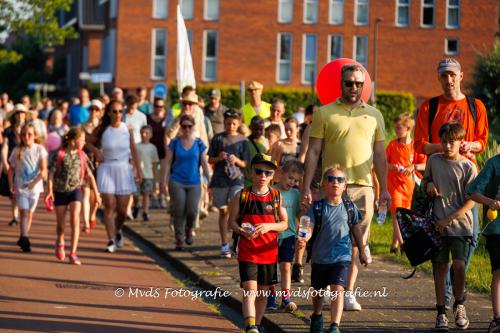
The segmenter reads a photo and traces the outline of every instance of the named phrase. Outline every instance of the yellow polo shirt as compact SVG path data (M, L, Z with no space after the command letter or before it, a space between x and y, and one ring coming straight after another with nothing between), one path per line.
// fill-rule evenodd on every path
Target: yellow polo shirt
M323 140L322 152L322 170L324 171L327 167L338 164L346 170L346 180L348 184L353 184L365 186L373 186L373 181L371 171L373 163L373 146L375 141L385 141L385 129L383 116L379 110L365 103L350 111L338 100L322 107L314 114L310 132L311 137L319 138Z

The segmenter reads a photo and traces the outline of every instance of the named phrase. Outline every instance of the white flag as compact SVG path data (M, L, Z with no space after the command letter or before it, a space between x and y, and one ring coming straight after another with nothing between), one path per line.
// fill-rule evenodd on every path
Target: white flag
M180 5L177 5L177 83L179 94L181 94L182 90L185 86L189 85L195 88L195 79L190 48L188 37L183 17L181 13Z

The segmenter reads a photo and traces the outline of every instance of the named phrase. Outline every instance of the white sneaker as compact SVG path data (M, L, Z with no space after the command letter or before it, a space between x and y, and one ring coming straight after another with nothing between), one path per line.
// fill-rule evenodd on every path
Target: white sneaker
M468 328L469 324L469 320L467 317L465 307L463 304L459 304L454 310L456 328L460 330L464 330Z
M117 232L116 237L116 246L120 248L122 248L124 246L124 242L123 238L122 231L118 231L120 232Z
M345 294L344 303L344 310L347 311L361 311L362 309L361 305L358 303L355 297L351 292Z
M230 258L231 258L231 251L229 245L230 244L225 244L221 246L221 251L220 253L221 257Z
M364 249L366 257L367 257L367 263L370 264L371 264L373 260L371 254L370 249L368 245L366 245Z
M116 250L116 246L115 241L111 240L110 240L107 245L106 247L106 251L110 253L114 253Z

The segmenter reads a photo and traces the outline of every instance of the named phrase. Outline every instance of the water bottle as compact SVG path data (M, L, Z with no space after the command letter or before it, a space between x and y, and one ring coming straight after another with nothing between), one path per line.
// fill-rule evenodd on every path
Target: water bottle
M54 210L53 200L51 199L46 200L48 199L45 200L45 204L47 211L49 211L50 212Z
M235 178L238 171L236 166L231 163L230 160L231 154L227 154L226 162L227 164L226 168L227 170L227 174L230 179L234 179Z
M377 218L377 223L380 225L384 224L386 220L387 212L387 201L385 200L379 203L378 213Z
M305 240L306 239L308 238L310 232L311 220L308 216L302 216L299 222L298 237Z
M242 229L244 229L247 233L251 234L255 231L255 227L250 223L246 222L243 222L241 225Z

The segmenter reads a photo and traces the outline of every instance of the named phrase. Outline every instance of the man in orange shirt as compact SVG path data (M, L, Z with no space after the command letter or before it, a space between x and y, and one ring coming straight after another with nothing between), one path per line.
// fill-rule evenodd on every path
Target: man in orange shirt
M466 129L466 135L460 147L460 153L475 163L475 154L483 152L488 142L488 124L487 113L484 105L480 100L464 95L461 90L460 84L464 76L459 62L452 58L447 58L440 61L437 68L438 78L444 94L426 101L420 106L414 134L415 150L419 153L430 155L444 151L439 139L439 129L446 122L458 122ZM473 215L473 238L466 264L467 269L476 246L479 232L479 224L477 206L472 209ZM446 300L451 299L451 281L447 280Z

